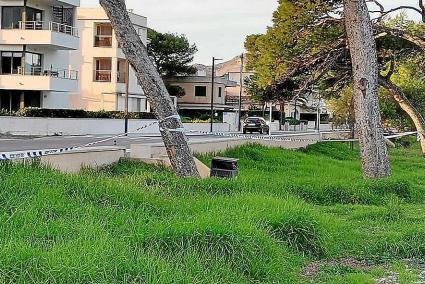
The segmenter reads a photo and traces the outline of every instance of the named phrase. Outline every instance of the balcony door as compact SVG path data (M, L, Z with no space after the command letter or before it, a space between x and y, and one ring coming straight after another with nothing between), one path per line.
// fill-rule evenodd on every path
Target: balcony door
M23 54L22 52L1 52L1 68L2 74L19 74L22 62L22 58Z
M41 54L25 52L25 74L28 75L41 75L42 71L42 56Z
M1 74L22 74L21 69L22 62L23 52L11 52L5 51L7 52L1 52ZM42 71L42 55L40 54L26 52L25 55L25 75L40 75Z
M40 91L29 91L7 90L0 90L0 110L5 110L11 112L18 111L22 107L34 107L41 108L41 95L42 95Z
M96 23L95 26L95 33L94 46L97 47L112 47L112 42L113 32L112 25L109 23Z
M17 29L21 28L22 15L24 11L24 7L20 6L6 6L2 8L2 29ZM27 17L26 18L27 23L25 25L25 29L43 29L43 15L42 11L31 7L27 7L26 10Z
M94 69L95 67L94 74L94 81L99 82L111 82L112 68L112 58L95 58L94 61Z

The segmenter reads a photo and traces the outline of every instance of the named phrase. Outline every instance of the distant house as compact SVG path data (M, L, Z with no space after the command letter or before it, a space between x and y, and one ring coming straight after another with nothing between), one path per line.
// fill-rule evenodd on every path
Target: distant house
M236 86L230 87L227 90L226 99L226 103L235 107L237 110L239 106L240 93L241 89L241 65L242 63L241 56L237 56L232 59L226 62L222 63L217 66L217 76L226 76L232 81L236 82ZM247 94L246 89L242 89L242 110L246 111L254 109L261 109L262 105L259 104L251 99L249 95ZM254 72L246 69L246 63L242 72L242 86L246 85L245 84L245 80L255 74Z
M185 113L190 113L190 111L196 111L199 113L209 113L211 106L212 80L211 71L204 70L200 70L195 76L180 76L168 77L164 79L168 85L175 86L179 86L185 90L185 96L178 98L177 103L180 112ZM215 78L214 93L214 110L218 112L232 111L235 106L226 104L226 96L228 93L228 89L234 87L238 84L225 76Z
M306 94L297 100L298 101L287 102L281 105L278 103L273 107L273 111L278 112L282 111L285 117L291 117L300 120L316 122L318 113L319 111L322 119L326 119L329 115L328 111L326 107L326 102L322 99L318 99L316 94L310 93L312 94ZM240 92L241 88L241 65L242 63L241 56L237 56L232 59L217 66L217 76L227 76L232 81L237 82L236 86L227 88L226 101L226 105L233 105L237 109L239 105ZM262 111L266 106L251 99L251 98L244 87L242 90L242 111ZM255 72L247 69L246 60L242 72L242 86L245 86L245 80L255 74Z

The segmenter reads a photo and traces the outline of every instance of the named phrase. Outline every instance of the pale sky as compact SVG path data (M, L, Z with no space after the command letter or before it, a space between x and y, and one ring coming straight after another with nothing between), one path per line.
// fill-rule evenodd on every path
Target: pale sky
M196 43L199 50L195 58L195 63L210 65L213 56L228 60L240 54L244 51L243 45L247 34L265 33L267 26L271 25L272 15L278 4L278 0L160 0L126 0L128 9L133 9L135 13L148 17L148 26L161 32L175 32L186 35L191 43ZM381 2L389 8L401 5L408 5L417 6L417 0L382 0ZM81 0L81 7L91 7L98 6L98 0Z

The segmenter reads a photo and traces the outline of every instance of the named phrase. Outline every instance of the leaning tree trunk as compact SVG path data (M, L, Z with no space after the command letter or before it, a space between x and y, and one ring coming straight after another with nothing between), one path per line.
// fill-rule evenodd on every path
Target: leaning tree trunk
M100 0L100 3L106 12L111 22L118 41L122 49L128 60L135 70L138 81L153 109L159 121L162 137L172 166L174 170L179 176L186 177L195 177L199 176L193 156L188 145L187 138L184 132L182 123L178 117L177 112L168 92L159 74L155 68L149 57L145 46L136 32L130 20L124 0Z
M380 85L389 91L402 109L407 113L413 122L418 133L420 138L420 142L423 156L425 156L425 120L421 113L414 107L400 88L388 79L384 77L380 76L379 81Z
M378 92L378 68L376 43L374 38L372 25L365 0L344 0L345 16L345 22L349 46L352 60L354 87L354 102L355 114L359 139L363 170L364 177L373 179L386 177L391 175L391 171L380 114Z

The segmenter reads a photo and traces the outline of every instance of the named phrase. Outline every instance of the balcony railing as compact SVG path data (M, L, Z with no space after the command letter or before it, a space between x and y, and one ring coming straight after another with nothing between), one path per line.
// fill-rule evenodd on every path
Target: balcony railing
M97 47L112 47L112 36L102 35L96 35L94 41L95 42L94 46Z
M14 74L16 75L35 76L47 76L56 78L74 80L78 80L78 71L65 69L55 69L57 68L44 69L41 67L36 67L32 66L32 67L25 69L18 67L18 74ZM4 73L3 73L3 75L9 75Z
M19 29L28 30L48 30L60 33L62 33L77 37L78 35L78 28L64 24L59 23L55 22L30 21L28 21L24 22L20 21L18 25ZM12 25L13 28L16 25Z
M112 75L112 71L110 70L94 70L94 81L99 82L111 82Z

